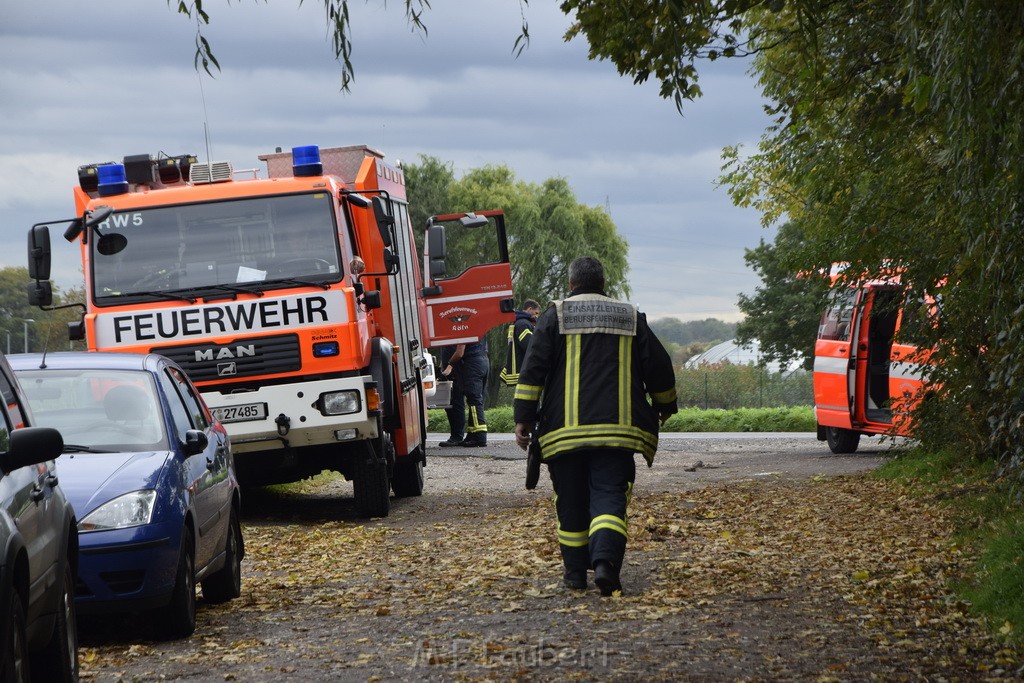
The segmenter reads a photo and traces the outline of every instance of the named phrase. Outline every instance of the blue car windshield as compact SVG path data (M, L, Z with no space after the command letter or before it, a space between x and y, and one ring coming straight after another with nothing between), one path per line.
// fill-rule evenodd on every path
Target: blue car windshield
M103 451L125 451L168 450L168 444L161 406L152 376L143 371L84 369L30 369L16 372L38 424L59 429L66 445L82 446Z

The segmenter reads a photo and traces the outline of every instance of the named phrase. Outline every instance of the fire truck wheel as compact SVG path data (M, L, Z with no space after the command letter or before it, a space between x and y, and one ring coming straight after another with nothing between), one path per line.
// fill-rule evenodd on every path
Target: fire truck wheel
M396 497L409 497L422 495L424 486L423 461L417 454L413 453L397 461L395 467L395 472L391 484Z
M390 511L390 483L387 471L387 464L381 461L372 453L355 455L353 468L353 485L356 513L361 517L387 517ZM366 448L374 448L368 443Z
M845 454L854 453L857 449L860 438L860 433L851 430L835 427L825 427L826 439L830 449L835 454Z
M378 460L383 460L386 464L386 472L389 482L394 475L394 471L396 459L396 453L393 441L390 432L382 431L379 438L373 441L373 446Z

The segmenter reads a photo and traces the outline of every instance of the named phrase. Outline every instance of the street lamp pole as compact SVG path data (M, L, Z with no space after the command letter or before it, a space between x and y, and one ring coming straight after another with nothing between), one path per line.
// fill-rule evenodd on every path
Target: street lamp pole
M28 324L37 322L33 319L23 319L24 327L24 352L28 353L29 351Z

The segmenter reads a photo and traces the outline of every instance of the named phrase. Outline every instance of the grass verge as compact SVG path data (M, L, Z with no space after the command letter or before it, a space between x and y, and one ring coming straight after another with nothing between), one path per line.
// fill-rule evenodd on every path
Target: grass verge
M747 408L731 410L686 408L671 417L662 427L663 432L788 432L815 431L816 427L813 411L810 407L757 408ZM500 406L486 410L488 431L495 433L512 433L515 427L510 406ZM428 433L449 433L448 423L444 410L429 410Z
M995 476L995 465L991 462L966 461L952 452L929 453L916 448L896 458L875 472L873 476L907 483L919 495L932 498L950 509L956 524L955 540L968 560L961 576L955 579L954 587L959 597L969 604L973 612L987 620L992 630L1019 644L1024 642L1024 509L1017 503L1007 482Z

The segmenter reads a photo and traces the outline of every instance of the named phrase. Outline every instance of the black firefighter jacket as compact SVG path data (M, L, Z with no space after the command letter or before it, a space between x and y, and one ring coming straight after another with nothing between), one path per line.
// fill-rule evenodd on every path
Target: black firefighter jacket
M500 378L504 384L514 387L518 382L519 374L534 327L534 323L530 315L524 311L516 311L516 321L508 327L508 337L505 363L500 373Z
M644 315L631 304L617 301L598 293L574 292L568 299L554 302L539 318L521 370L514 397L514 419L518 423L538 424L539 442L543 459L547 460L574 449L605 447L621 448L642 454L650 467L658 445L659 414L677 413L675 379L670 356L648 326Z

